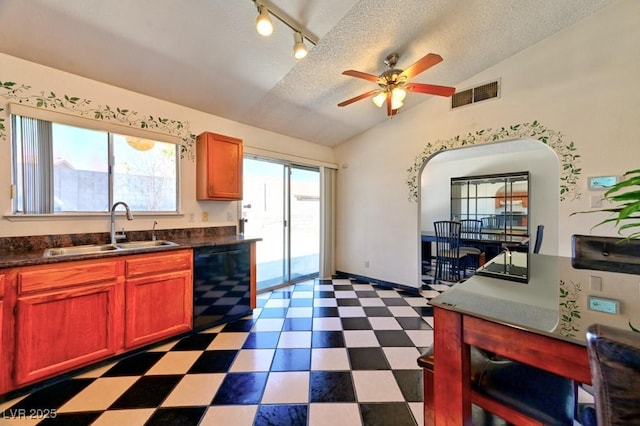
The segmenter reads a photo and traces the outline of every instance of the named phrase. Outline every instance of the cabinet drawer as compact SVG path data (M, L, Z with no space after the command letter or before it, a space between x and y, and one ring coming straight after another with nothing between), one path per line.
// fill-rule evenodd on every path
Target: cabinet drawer
M109 261L63 262L53 266L39 267L22 271L17 273L18 287L18 294L22 294L37 291L53 290L83 284L83 285L116 279L118 274L118 265L117 261L111 260Z
M192 269L192 250L183 250L185 251L174 252L163 254L151 254L132 257L126 260L126 277L130 278L150 274L156 274L183 270Z

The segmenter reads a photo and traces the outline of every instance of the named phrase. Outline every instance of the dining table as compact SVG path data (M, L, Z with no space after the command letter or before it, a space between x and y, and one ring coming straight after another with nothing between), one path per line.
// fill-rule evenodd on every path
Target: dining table
M430 301L434 312L434 416L436 425L471 425L471 410L470 347L474 346L513 360L525 363L581 383L590 384L591 380L586 343L586 328L595 322L627 330L640 330L640 275L593 269L584 264L580 268L574 267L570 257L504 251L481 267L469 278L454 285Z

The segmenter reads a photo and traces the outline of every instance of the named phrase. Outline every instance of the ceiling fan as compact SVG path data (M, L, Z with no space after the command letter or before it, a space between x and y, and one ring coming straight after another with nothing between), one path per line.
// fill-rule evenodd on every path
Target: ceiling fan
M440 55L429 53L405 70L395 68L400 54L392 53L386 57L384 63L390 68L378 76L354 70L346 70L341 74L364 79L376 83L381 87L337 104L340 108L360 100L373 96L373 102L379 107L386 103L387 115L392 116L397 114L398 110L402 105L407 92L414 92L448 97L453 95L455 88L451 87L407 82L412 78L443 60Z

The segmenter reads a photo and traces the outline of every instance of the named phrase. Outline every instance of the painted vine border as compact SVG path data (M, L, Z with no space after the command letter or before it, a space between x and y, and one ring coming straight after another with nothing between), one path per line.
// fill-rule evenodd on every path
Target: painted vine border
M558 326L559 334L566 337L575 337L580 330L579 326L575 322L581 318L579 308L577 301L582 290L581 284L576 282L560 280L560 287L559 285L560 295L559 312L560 316Z
M180 158L194 161L195 157L194 149L195 135L190 130L190 125L188 121L179 121L150 115L144 116L130 109L99 105L94 107L91 100L65 94L61 97L52 91L47 94L43 91L37 94L30 94L31 86L8 81L0 82L0 97L10 101L45 109L64 110L73 114L92 118L98 120L113 121L131 127L153 130L180 137L182 142L180 146ZM6 140L5 113L0 118L0 140ZM4 108L0 108L0 112L4 112Z
M413 165L407 169L408 177L406 182L409 188L409 200L417 202L418 198L419 184L418 180L420 172L427 161L432 155L438 152L454 148L516 138L525 138L536 139L546 144L555 151L561 161L560 188L560 202L569 199L579 199L581 195L577 184L582 170L577 166L580 156L574 142L565 142L563 133L545 127L537 121L522 123L500 128L495 130L490 128L476 131L465 136L456 136L448 140L440 140L428 143L420 154L416 157Z

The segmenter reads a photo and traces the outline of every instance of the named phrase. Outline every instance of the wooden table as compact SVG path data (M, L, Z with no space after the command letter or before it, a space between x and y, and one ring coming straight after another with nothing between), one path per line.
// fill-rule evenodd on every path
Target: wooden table
M430 302L434 307L434 390L435 420L437 425L452 425L471 424L469 345L477 346L507 357L589 385L591 381L586 348L585 330L591 323L600 323L628 329L628 323L640 324L640 277L634 275L572 268L570 258L540 255L529 255L530 279L527 284L475 275L463 283L459 283ZM616 314L598 312L587 309L589 296L593 295L620 301L620 311ZM593 277L602 279L602 288L597 292Z

